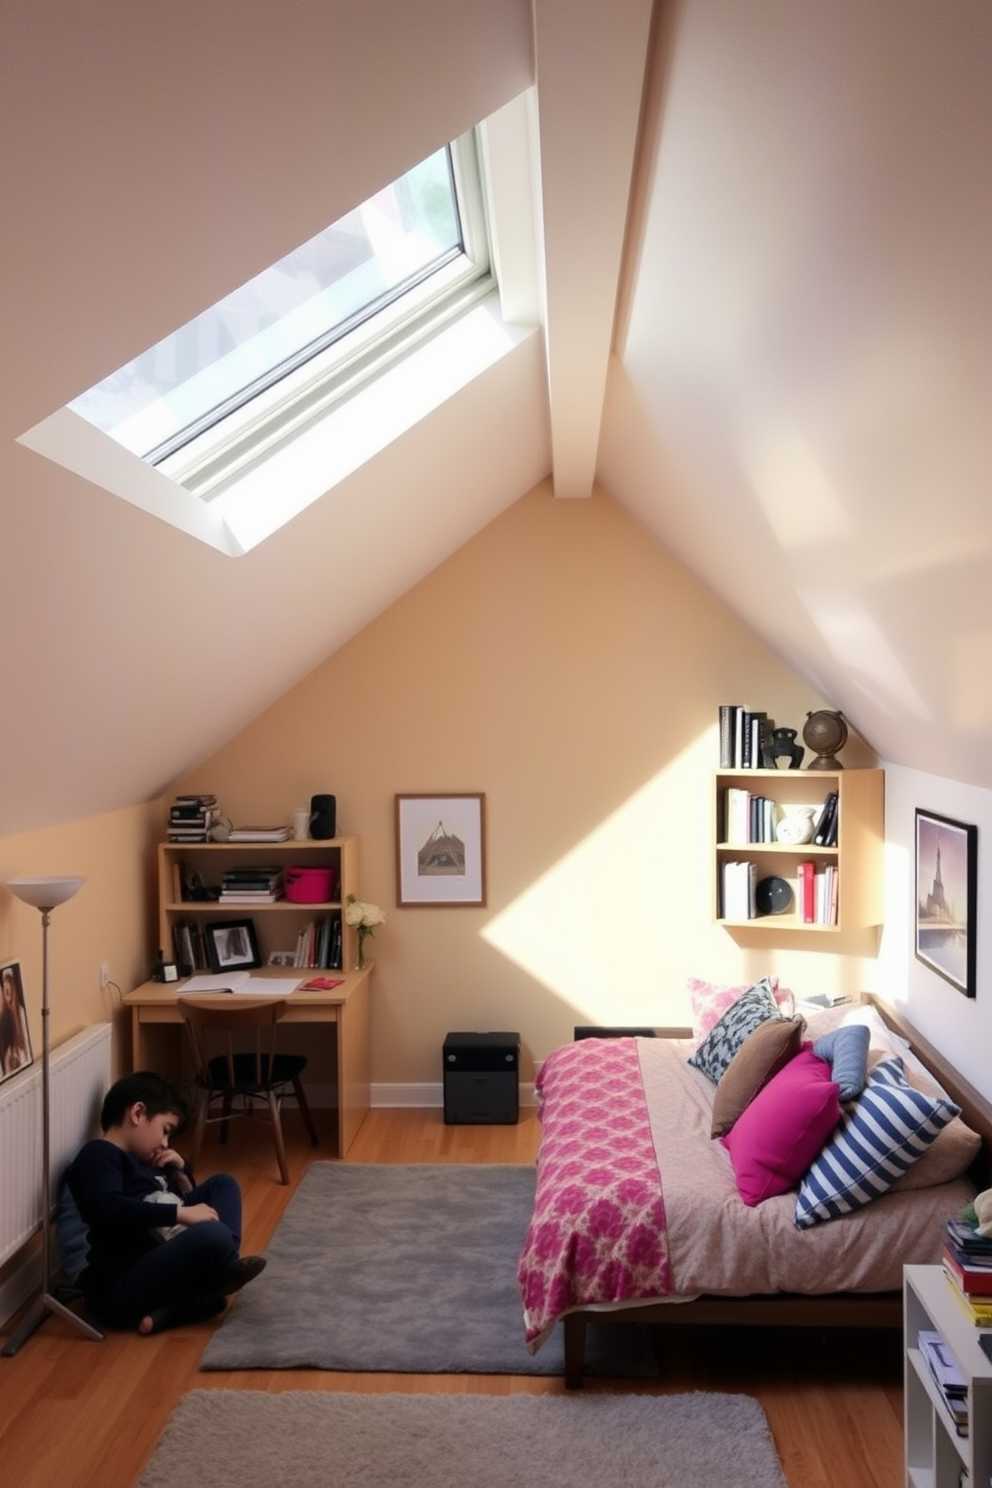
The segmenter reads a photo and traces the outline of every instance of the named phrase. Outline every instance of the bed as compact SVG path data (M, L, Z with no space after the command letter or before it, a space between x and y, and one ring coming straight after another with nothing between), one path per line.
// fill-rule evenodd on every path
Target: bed
M799 1008L803 1058L812 1058L808 1045L839 1027L866 1027L873 1087L902 1075L940 1113L923 1155L905 1158L903 1175L883 1194L835 1214L807 1177L768 1197L743 1201L749 1157L743 1136L731 1150L712 1136L717 1083L687 1063L699 1044L699 1028L659 1030L661 1037L583 1039L553 1052L538 1073L542 1128L535 1203L518 1270L528 1348L538 1350L560 1322L565 1332L565 1385L575 1389L583 1380L586 1322L592 1315L609 1323L901 1327L902 1266L939 1261L946 1221L989 1182L988 1154L992 1151L992 1108L892 1009L868 997L860 1003L824 1011ZM812 1175L834 1139L812 1134L814 1122L802 1138L818 1154ZM725 1135L729 1144L747 1123L742 1114ZM762 1103L756 1099L746 1108L753 1129ZM798 1078L800 1060L789 1058L789 1078ZM797 1192L807 1211L798 1225Z

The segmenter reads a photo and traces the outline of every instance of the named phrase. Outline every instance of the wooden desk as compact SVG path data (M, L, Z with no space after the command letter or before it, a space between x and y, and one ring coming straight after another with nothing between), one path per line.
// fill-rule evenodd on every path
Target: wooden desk
M288 1007L281 1026L293 1024L335 1025L337 1105L337 1155L344 1158L370 1106L371 1065L370 1056L370 964L362 972L340 973L312 970L299 972L302 982L316 976L343 977L342 984L329 991L295 991L287 996ZM125 995L123 1005L130 1010L132 1025L132 1056L134 1069L157 1068L162 1062L156 1055L154 1029L183 1023L177 1002L184 983L166 984L148 981ZM253 976L287 977L297 974L282 967L254 971ZM256 995L217 994L231 1004L251 1002Z

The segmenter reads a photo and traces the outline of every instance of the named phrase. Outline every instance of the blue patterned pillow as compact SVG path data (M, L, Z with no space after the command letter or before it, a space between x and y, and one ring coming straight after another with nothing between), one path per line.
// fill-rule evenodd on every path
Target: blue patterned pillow
M737 1051L756 1028L769 1018L780 1016L780 1011L767 978L762 978L731 1005L709 1032L687 1062L706 1076L714 1083L718 1083Z
M858 1209L886 1192L924 1153L947 1124L960 1113L960 1108L946 1099L925 1094L908 1085L901 1058L895 1056L878 1064L869 1076L863 1093L843 1118L835 1134L813 1162L800 1187L795 1214L795 1225L801 1229Z

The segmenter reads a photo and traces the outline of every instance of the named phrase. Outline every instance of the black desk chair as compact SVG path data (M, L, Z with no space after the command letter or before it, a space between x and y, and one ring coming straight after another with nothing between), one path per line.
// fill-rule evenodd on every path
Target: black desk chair
M275 1052L277 1026L288 1008L284 998L231 1006L217 1000L181 998L178 1004L189 1036L194 1062L194 1080L199 1092L192 1142L194 1166L208 1122L221 1122L220 1141L225 1142L231 1115L247 1115L262 1107L271 1119L281 1183L288 1184L289 1176L281 1120L281 1102L291 1087L313 1146L319 1142L300 1077L308 1062L304 1055ZM235 1042L252 1042L250 1050L235 1050ZM220 1114L212 1115L210 1109L220 1102Z

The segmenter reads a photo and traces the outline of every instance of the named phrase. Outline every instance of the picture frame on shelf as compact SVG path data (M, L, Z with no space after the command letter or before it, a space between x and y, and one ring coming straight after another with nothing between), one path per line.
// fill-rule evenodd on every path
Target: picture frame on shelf
M215 973L259 968L262 964L254 923L251 919L245 919L212 923L203 928L210 970Z
M485 862L485 797L483 793L451 793L447 794L396 794L395 801L396 859L396 901L398 906L483 907L486 903Z
M915 882L914 947L916 958L970 999L976 996L977 861L978 828L921 808L915 809Z
M30 1067L35 1062L24 996L20 961L14 960L0 964L0 1083Z

